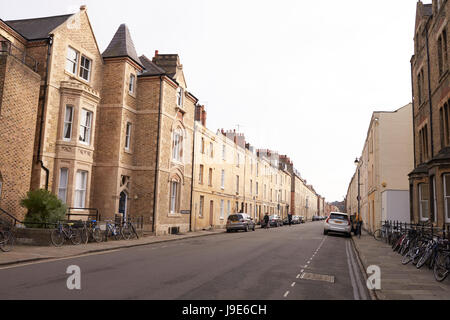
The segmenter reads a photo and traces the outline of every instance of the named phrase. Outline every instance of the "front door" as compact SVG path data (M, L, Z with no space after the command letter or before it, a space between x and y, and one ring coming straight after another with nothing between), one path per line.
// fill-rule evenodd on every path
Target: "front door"
M124 220L126 219L127 209L127 201L128 197L126 192L124 191L122 191L120 195L119 206L119 212L122 216Z

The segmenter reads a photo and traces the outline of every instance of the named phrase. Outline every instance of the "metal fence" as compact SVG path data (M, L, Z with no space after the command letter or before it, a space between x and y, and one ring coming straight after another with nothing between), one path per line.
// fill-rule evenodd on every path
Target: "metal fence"
M0 41L0 55L5 55L5 54L13 57L17 59L30 68L34 71L37 72L38 68L38 62L32 57L26 54L26 52L13 45L11 42L5 40L1 40L3 41Z

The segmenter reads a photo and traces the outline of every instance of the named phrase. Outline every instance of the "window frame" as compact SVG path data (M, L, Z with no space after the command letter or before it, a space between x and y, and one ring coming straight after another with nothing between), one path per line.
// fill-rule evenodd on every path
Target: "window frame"
M75 187L74 202L74 206L79 209L86 208L86 199L88 180L89 176L89 172L85 170L77 170L76 176ZM84 186L81 186L81 190L78 183L79 181L79 177L80 173L82 178L83 174L85 175L85 179L80 182L84 182ZM83 204L81 206L81 202L79 202L79 200L82 200ZM78 197L81 192L82 197Z
M169 213L172 214L177 214L179 211L179 207L180 187L180 183L178 180L174 179L170 181L170 185L169 192L170 192L169 197ZM175 195L174 193L175 190Z
M450 196L446 196L447 192L446 188L447 188L446 180L445 178L446 176L450 176L450 173L445 173L442 175L443 179L443 185L444 209L444 217L445 223L450 223L450 207L449 209L447 203L446 199L449 198L450 198Z
M429 184L427 183L419 183L418 186L418 192L419 198L418 196L419 204L419 219L424 222L430 220L429 203L429 193L428 195L428 199L422 199L423 194L422 189L423 187L426 191L428 187L429 189ZM425 208L427 209L428 217L424 217L423 210L423 206L425 203Z
M69 45L66 54L66 60L65 71L75 76L79 75L78 74L78 71L80 52L72 47L70 46ZM69 57L69 52L72 50L75 54L75 60L71 60ZM74 70L75 71L71 71L67 69L68 67L67 63L69 62L73 64L72 70L73 68Z
M65 203L67 203L67 193L69 174L69 168L65 167L61 167L59 171L59 175L58 192L58 199L59 199ZM62 182L63 172L65 172L66 182L65 180L65 185L66 186L62 187ZM64 190L64 196L62 199L61 194L61 190Z
M129 86L129 90L128 92L133 95L135 94L136 77L133 73L130 73Z
M91 78L92 64L92 59L89 58L85 55L81 54L80 57L80 61L78 74L80 78L87 82L90 82ZM83 64L83 58L86 62L86 59L89 63L89 68L86 68ZM87 79L83 76L85 71L86 73L87 71Z
M83 108L81 110L81 115L79 125L80 132L79 133L79 139L78 139L80 143L90 146L91 144L92 129L93 119L94 114L91 110ZM86 123L82 124L83 116L83 112L87 113L86 114L86 121L89 117L89 124L88 126ZM83 140L81 135L82 131L85 136L84 139L87 137L87 141ZM86 134L87 131L87 135Z
M66 105L65 110L64 116L63 133L63 137L62 137L64 141L70 141L72 140L73 132L73 124L74 108L75 110L74 106L70 105ZM70 107L71 110L70 115L70 121L67 120L67 111ZM69 133L69 138L66 137L66 127L70 126Z
M126 124L125 141L125 151L131 151L131 138L132 128L132 124L131 122L127 122Z

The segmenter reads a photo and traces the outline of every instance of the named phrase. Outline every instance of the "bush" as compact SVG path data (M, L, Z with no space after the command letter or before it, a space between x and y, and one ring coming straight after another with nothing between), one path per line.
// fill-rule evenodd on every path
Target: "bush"
M39 223L47 223L54 224L65 219L67 208L66 204L65 204L53 194L47 190L39 189L40 190L29 191L24 199L21 200L21 206L29 210L25 218L24 223L27 228L39 228L52 227L52 225L48 226L43 225Z

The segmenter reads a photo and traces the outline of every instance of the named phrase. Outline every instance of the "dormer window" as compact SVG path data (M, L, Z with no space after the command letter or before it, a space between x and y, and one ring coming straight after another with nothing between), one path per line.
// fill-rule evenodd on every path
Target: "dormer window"
M183 105L183 99L184 91L180 86L177 90L177 106L182 107Z
M84 56L81 57L81 62L79 76L83 79L87 81L91 80L90 79L91 67L91 60L87 58Z

